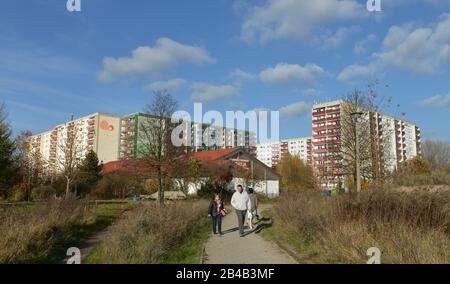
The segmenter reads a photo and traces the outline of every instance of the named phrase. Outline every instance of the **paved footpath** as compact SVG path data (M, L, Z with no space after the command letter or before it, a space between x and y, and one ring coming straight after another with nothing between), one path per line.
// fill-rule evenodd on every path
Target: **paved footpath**
M294 264L298 263L294 259L275 244L265 239L259 234L268 224L269 220L261 216L262 220L254 226L253 232L248 232L245 237L240 237L237 228L237 220L236 213L233 211L223 219L222 228L224 235L222 236L212 234L206 244L204 260L205 264ZM260 212L269 207L261 205Z

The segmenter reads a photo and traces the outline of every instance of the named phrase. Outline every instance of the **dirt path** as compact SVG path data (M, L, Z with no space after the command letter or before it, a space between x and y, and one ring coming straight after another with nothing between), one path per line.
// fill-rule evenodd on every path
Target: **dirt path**
M129 217L132 213L134 209L118 209L118 210L122 211L115 221L114 222L101 231L95 234L86 240L86 241L77 247L80 249L81 261L83 264L83 259L88 256L90 252L98 243L104 239L106 235L108 235L110 228L118 222L123 219L125 219ZM65 257L62 262L63 264L67 263L69 256L65 256Z
M206 264L293 264L297 263L294 259L275 244L263 238L259 233L267 227L271 225L271 220L260 215L261 221L257 223L252 232L247 232L245 237L240 237L237 230L237 218L235 212L231 212L223 221L222 226L223 236L211 235L205 247L205 254L204 259ZM263 205L260 209L261 212L269 207Z

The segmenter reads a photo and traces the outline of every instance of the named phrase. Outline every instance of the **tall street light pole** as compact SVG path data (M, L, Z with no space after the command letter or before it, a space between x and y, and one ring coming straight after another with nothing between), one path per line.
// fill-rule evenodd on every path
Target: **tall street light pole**
M359 134L359 121L361 117L364 114L361 112L353 112L355 113L351 113L352 118L355 124L355 138L356 166L356 190L358 194L361 190L361 184L360 163L360 155Z

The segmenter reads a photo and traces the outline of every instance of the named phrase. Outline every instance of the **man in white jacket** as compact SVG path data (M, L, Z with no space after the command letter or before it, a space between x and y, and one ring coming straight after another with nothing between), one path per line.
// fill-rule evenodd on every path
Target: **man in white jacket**
M243 237L244 233L244 224L246 216L247 210L251 207L250 200L250 199L246 191L244 191L242 185L238 185L237 190L233 195L231 200L231 204L235 209L237 216L240 236Z

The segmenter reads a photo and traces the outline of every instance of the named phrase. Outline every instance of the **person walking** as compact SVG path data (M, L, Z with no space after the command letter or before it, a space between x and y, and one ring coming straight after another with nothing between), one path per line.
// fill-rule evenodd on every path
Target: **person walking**
M250 230L253 230L253 221L255 217L258 218L257 207L258 209L258 200L253 188L249 188L248 191L249 198L250 200L250 204L247 215L248 222Z
M212 218L213 232L215 235L220 234L218 235L223 235L221 230L222 226L222 218L226 215L225 211L224 204L220 195L220 194L216 193L213 197L208 208L208 218Z
M244 235L244 224L246 217L247 210L249 209L250 205L250 200L248 195L246 191L244 191L242 185L239 184L237 187L237 190L233 195L231 199L231 204L234 208L236 212L238 221L239 233L242 238Z

